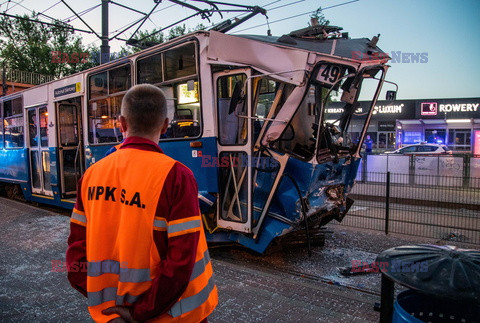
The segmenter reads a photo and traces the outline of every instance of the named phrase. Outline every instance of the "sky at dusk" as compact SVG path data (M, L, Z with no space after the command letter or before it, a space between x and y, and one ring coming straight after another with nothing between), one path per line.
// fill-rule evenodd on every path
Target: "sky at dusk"
M480 87L477 78L480 73L479 56L480 50L480 0L347 0L341 1L327 0L323 1L305 0L277 0L243 1L237 0L237 3L262 6L267 9L272 35L281 35L297 29L307 27L310 14L320 6L324 9L324 14L332 25L340 26L353 38L370 38L375 35L381 34L378 46L392 57L392 52L423 54L423 62L414 63L405 61L392 62L386 78L400 85L397 99L480 97ZM58 0L26 0L10 1L0 0L0 12L4 12L9 5L8 14L22 14L34 10L62 20L73 15L65 5L61 3L49 9ZM146 30L166 26L174 21L191 15L192 11L164 0L141 29ZM138 13L110 4L110 33L117 30L141 17ZM264 16L259 15L228 33L234 34L266 34L268 28ZM82 16L99 34L101 30L101 11L99 7ZM142 0L133 2L124 0L115 1L145 12L150 12L154 6L154 0ZM65 0L77 13L99 4L100 0L85 0L79 1ZM94 35L81 34L84 44L101 45ZM193 28L199 23L209 26L209 22L199 18L185 22L187 28ZM70 23L77 28L88 29L79 19L75 19ZM117 51L124 43L120 41L111 41L112 51ZM219 23L223 19L216 13L211 19L212 23ZM224 18L234 17L236 13L224 14ZM199 2L187 1L189 4L201 6ZM128 38L133 30L120 36ZM42 20L50 21L43 16ZM229 0L223 2L234 2Z

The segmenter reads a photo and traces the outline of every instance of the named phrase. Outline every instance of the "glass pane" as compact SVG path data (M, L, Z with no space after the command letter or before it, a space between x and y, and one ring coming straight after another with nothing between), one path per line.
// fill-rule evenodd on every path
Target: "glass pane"
M31 162L32 182L32 187L35 188L40 189L41 187L40 177L39 160L39 152L37 151L31 151Z
M131 76L130 65L126 65L109 71L109 94L111 94L128 90L131 86Z
M66 146L78 145L77 121L76 106L74 105L59 105L59 123L60 141L61 145Z
M107 95L108 94L107 89L107 72L104 72L97 74L90 77L90 81L89 85L90 89L90 98L102 97Z
M42 158L44 186L44 189L48 191L52 190L51 184L51 180L50 161L50 156L49 151L42 151Z
M4 120L5 132L5 148L19 148L24 146L24 141L23 120L23 116L21 117L9 118Z
M201 131L200 124L201 113L200 106L198 88L198 81L195 80L191 80L184 83L161 87L167 99L167 117L170 121L166 134L162 135L160 139L173 138L187 138L199 136Z
M245 144L247 140L247 119L237 117L237 115L246 115L246 99L236 105L236 111L230 111L230 105L235 87L242 87L246 79L246 74L237 74L235 75L223 76L217 79L217 101L219 125L219 140L222 145L232 145Z
M118 120L118 116L120 115L121 103L124 95L119 95L112 98L95 101L90 103L88 108L89 132L89 143L113 143L120 142L123 138Z
M155 84L163 82L162 71L162 65L161 54L157 54L152 56L145 58L139 61L137 66L138 72L138 84L144 83Z
M455 141L455 130L449 130L448 140L448 144L450 145L454 145Z
M166 51L164 54L165 60L165 75L166 81L178 78L197 74L196 73L195 44L191 43L180 47Z
M36 111L37 110L33 109L28 111L28 119L29 135L29 139L30 147L37 147L38 145L37 130Z
M41 147L48 147L48 115L47 108L45 107L39 109L40 127L40 131Z
M64 192L72 192L76 191L76 187L77 181L80 177L80 171L78 161L75 160L76 152L75 148L70 150L62 150L63 162L63 172L64 188Z
M222 193L221 206L221 215L222 219L231 221L244 223L247 221L248 213L247 205L248 187L247 173L248 169L248 158L246 154L242 152L226 152L221 153L217 164L213 161L214 166L219 166L220 170L220 188Z
M20 97L15 99L7 101L4 102L4 117L9 117L22 114L22 98Z

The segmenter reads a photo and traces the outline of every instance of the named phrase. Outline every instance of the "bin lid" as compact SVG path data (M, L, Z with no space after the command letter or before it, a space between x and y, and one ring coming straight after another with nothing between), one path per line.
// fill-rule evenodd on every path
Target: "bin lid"
M382 273L394 281L409 288L428 294L443 297L453 298L457 300L475 301L480 302L480 250L463 249L451 246L424 245L403 246L395 247L384 251L378 255L376 260Z

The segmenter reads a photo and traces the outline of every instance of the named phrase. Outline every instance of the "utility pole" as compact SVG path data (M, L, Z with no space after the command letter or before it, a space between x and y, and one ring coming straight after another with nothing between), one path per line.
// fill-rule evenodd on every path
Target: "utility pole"
M6 65L4 60L2 63L2 95L0 96L5 96L7 93L8 87L6 83Z
M102 0L102 33L101 37L102 43L100 48L101 50L100 64L108 63L110 58L110 49L108 35L109 26L108 15L108 6L109 0Z

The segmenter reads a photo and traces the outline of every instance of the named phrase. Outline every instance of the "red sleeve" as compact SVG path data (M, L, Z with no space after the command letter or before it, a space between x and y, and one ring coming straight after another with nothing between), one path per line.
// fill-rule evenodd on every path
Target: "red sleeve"
M85 296L87 296L86 288L87 274L86 242L86 227L78 222L80 221L73 222L74 220L70 224L70 234L68 240L68 247L66 252L67 276L69 281L72 286ZM72 215L75 212L80 213L84 211L81 194L81 187L82 179L80 179L77 186L77 198Z
M158 267L160 275L153 280L151 287L133 307L132 314L135 319L141 321L163 314L173 306L185 290L189 282L195 261L199 235L199 231L189 233L168 238L166 231L154 231L154 240L162 260ZM156 216L164 217L169 221L178 220L195 216L199 216L198 193L197 184L192 172L180 163L176 163L167 177L158 203Z

